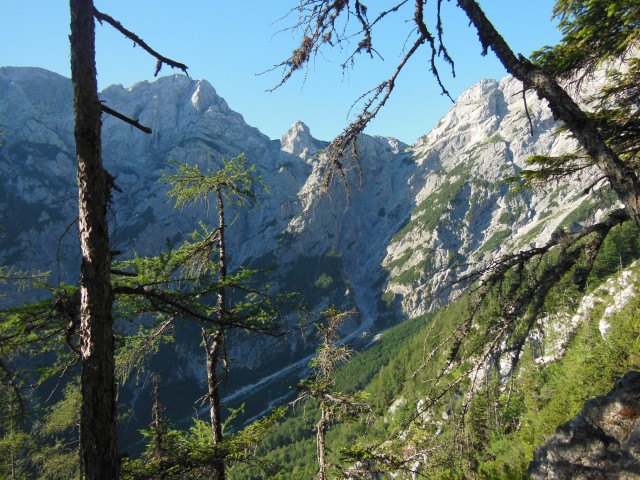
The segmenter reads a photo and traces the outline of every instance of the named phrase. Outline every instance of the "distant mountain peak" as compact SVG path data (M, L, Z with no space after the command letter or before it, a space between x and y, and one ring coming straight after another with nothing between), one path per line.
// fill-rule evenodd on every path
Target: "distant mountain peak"
M191 98L192 105L200 112L205 111L209 107L218 102L218 96L213 86L207 80L199 80L196 85L195 90Z
M282 151L299 157L305 160L314 155L320 148L317 141L311 135L309 127L304 122L297 120L292 126L280 139L281 149Z

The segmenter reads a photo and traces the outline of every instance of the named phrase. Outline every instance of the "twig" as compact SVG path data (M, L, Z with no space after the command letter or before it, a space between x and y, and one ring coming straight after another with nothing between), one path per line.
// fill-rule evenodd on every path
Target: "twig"
M111 269L111 273L115 275L130 277L134 277L134 278L138 276L138 274L133 272L126 271L117 269Z
M525 111L528 121L530 129L530 132L531 136L534 136L534 128L533 124L528 107L527 102L526 96L527 88L526 84L523 83L522 97L523 99L524 107Z

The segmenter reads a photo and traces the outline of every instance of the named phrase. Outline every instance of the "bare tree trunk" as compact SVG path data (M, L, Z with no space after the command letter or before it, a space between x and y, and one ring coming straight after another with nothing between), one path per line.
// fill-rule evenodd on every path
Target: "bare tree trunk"
M319 467L317 478L320 480L326 480L327 476L326 449L326 433L329 421L327 417L326 407L322 406L321 409L321 417L316 426L317 454L318 465Z
M546 99L554 117L564 122L580 144L607 177L613 189L623 203L630 218L640 227L640 181L634 170L620 159L607 145L598 130L595 121L588 117L553 77L534 65L525 58L516 56L502 37L491 23L475 0L457 0L458 6L464 11L475 28L485 51L491 48L508 72L538 93L539 97Z
M221 189L219 186L216 190L217 207L218 213L219 237L218 255L219 281L222 282L226 281L227 275L227 258L225 238L225 215L223 198ZM224 287L218 289L217 294L217 309L221 320L224 320L226 304L226 292Z
M159 374L157 374L153 377L154 387L154 401L152 409L152 424L154 432L154 439L155 443L153 452L157 457L162 459L165 454L165 429L163 425L163 408L160 401L160 389L161 379Z
M83 256L80 283L81 296L80 327L82 362L81 387L82 391L81 429L82 455L87 479L118 479L118 462L116 428L116 392L114 370L114 347L110 274L111 263L107 217L109 197L109 184L102 164L101 147L101 110L97 92L93 6L92 0L70 0L71 22L71 65L74 94L75 135L78 170L77 179L79 194L79 236Z
M219 381L217 373L218 360L221 346L221 333L219 330L212 333L207 333L204 328L202 333L207 355L207 372L208 394L210 405L210 417L212 440L214 446L219 445L223 440L222 431L221 404L219 388ZM212 466L214 470L216 479L221 480L225 478L225 464L224 459L220 458L214 461Z
M219 445L223 441L222 428L221 405L217 370L221 348L224 340L223 327L218 327L214 332L207 332L203 327L202 334L207 356L207 372L208 394L210 405L210 418L213 446ZM218 249L218 282L224 282L227 277L227 264L225 238L225 220L223 199L221 189L217 188L216 193L219 230ZM216 305L219 318L224 321L226 310L226 294L225 287L218 287L217 292ZM222 480L226 478L224 458L215 459L213 466L216 480Z

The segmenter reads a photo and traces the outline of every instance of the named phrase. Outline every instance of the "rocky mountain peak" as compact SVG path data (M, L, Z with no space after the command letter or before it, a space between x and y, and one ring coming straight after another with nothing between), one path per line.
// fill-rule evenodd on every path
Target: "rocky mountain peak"
M304 123L300 121L296 121L288 131L281 137L280 141L281 149L282 151L301 158L305 160L310 159L320 148L317 141L311 135L309 127Z
M217 93L211 84L205 80L201 80L196 83L194 94L191 97L191 104L200 112L205 111L207 108L216 104L218 99Z
M112 85L104 89L100 95L101 99L116 103L125 102L130 103L134 101L139 105L143 103L147 104L152 103L163 104L165 109L189 105L194 109L196 114L203 114L210 110L219 112L226 115L234 115L242 119L242 116L231 110L224 99L219 96L212 85L207 80L194 80L184 75L177 74L160 78L153 82L143 81L126 88L121 85Z

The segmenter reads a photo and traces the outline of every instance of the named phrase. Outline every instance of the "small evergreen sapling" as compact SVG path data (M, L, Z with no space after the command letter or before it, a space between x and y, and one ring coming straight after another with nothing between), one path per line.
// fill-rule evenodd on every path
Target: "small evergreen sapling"
M318 468L317 479L326 480L330 468L340 469L335 465L331 465L327 459L327 444L326 437L328 429L335 423L354 420L360 415L370 411L364 392L345 393L335 390L336 373L338 366L349 359L353 352L345 345L340 343L339 331L342 323L354 313L339 311L333 306L323 313L324 323L317 323L318 335L321 343L316 350L316 354L309 364L314 372L313 376L303 380L298 384L299 394L294 403L308 401L314 401L320 409L320 417L316 425L316 435Z

